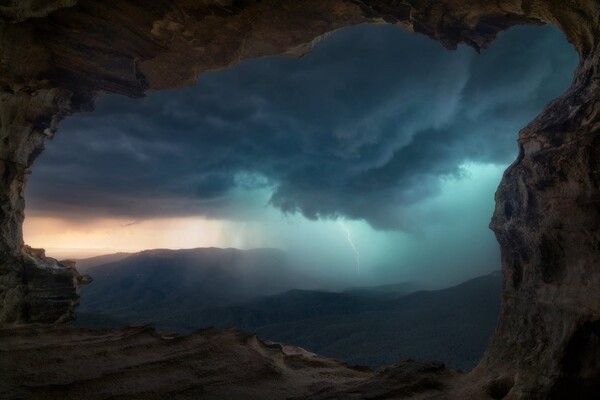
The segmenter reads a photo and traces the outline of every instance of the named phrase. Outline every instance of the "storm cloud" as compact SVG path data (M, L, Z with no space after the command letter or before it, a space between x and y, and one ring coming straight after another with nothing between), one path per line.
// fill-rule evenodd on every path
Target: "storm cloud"
M502 34L490 49L478 54L466 46L449 52L435 42L388 25L363 25L336 32L302 59L275 57L247 61L227 70L202 74L196 87L158 92L136 100L109 95L100 99L94 112L75 116L61 124L61 130L37 162L27 192L28 209L36 213L81 218L92 215L139 219L156 217L197 215L218 219L243 220L255 218L256 210L270 204L286 213L300 213L309 219L336 218L363 220L376 229L409 231L417 229L407 210L438 195L444 178L460 178L466 163L506 165L515 157L517 132L569 85L576 60L575 52L558 31L548 27L519 27ZM268 204L253 192L269 190Z

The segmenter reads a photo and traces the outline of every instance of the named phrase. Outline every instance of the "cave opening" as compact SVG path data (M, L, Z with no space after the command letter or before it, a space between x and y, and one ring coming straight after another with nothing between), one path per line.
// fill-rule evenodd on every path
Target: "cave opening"
M600 56L598 20L600 5L596 0L554 1L550 0L489 2L481 0L426 2L413 0L391 1L324 0L195 2L170 0L149 4L142 1L54 0L41 5L36 1L6 1L0 7L2 54L0 81L0 336L0 392L10 398L38 398L43 395L114 397L115 393L138 398L153 392L157 398L211 395L217 398L238 398L240 390L257 398L277 398L282 393L300 398L343 398L356 395L383 398L410 396L452 399L597 397L598 367L594 361L597 349L599 237L599 148L597 134L600 128L598 63ZM426 35L451 49L464 42L478 50L485 49L510 26L549 24L560 29L577 50L580 58L571 86L518 133L519 155L504 173L496 194L496 204L490 225L500 244L504 279L501 310L496 330L480 364L466 376L436 364L401 363L374 373L341 365L305 352L263 342L249 335L204 331L175 341L144 327L96 332L67 326L79 298L78 286L85 281L69 263L60 263L23 243L24 188L32 163L65 116L91 109L98 98L107 93L138 97L149 91L190 85L199 72L225 68L242 60L277 54L302 55L328 32L362 22L386 22ZM214 384L214 373L244 383L237 385ZM158 366L174 373L165 379L155 379ZM134 360L127 356L133 344L141 358ZM175 359L156 359L162 354L179 354Z
M377 367L404 358L445 361L451 366L470 370L479 360L496 323L501 282L498 245L487 225L494 206L494 192L505 168L516 156L515 134L549 102L568 87L578 56L559 31L549 27L519 27L502 34L490 49L479 55L464 46L451 53L433 41L386 25L360 25L333 33L301 59L271 57L248 61L223 71L201 74L196 87L158 92L140 100L109 96L98 99L95 112L70 117L39 159L28 184L25 239L33 247L45 247L48 257L79 259L79 269L96 279L82 291L78 325L104 327L133 323L154 323L160 328L188 332L209 325L255 331L269 339L294 344L353 363ZM160 250L208 247L254 249L250 257L233 249L206 254ZM413 323L429 325L421 331L401 328L418 309L423 318ZM242 307L242 312L231 310L215 317L214 307ZM214 272L227 263L239 267L225 275ZM190 262L205 265L201 275L189 271ZM294 273L281 272L276 263L285 263ZM221 293L229 285L235 293ZM445 296L461 297L450 303ZM174 263L186 266L171 271ZM395 319L405 323L384 324Z

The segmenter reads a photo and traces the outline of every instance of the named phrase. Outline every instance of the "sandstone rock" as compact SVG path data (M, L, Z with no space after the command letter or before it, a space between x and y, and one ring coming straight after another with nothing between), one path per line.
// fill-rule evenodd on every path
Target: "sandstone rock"
M21 254L10 258L4 257L2 261L0 279L0 297L3 301L0 308L0 323L30 323L66 322L73 318L74 308L79 302L79 291L81 286L91 281L90 276L82 276L73 268L62 264L51 258L45 257L44 249L33 249L25 245Z
M396 398L401 393L423 396L440 395L448 380L460 376L457 372L448 370L437 364L420 364L409 361L375 372L364 367L354 368L338 361L317 356L300 348L260 340L253 335L233 331L221 332L211 329L202 330L185 337L159 334L150 327L130 327L117 330L88 330L61 326L41 327L0 328L0 393L5 400L50 398L91 400L113 398L142 399L146 400L171 398L182 399L329 399L352 398Z
M0 3L0 16L3 20L13 22L20 22L26 19L44 17L56 9L62 7L69 7L74 6L77 2L77 0L7 0Z
M66 267L74 269L76 268L77 262L74 260L67 259L65 260L60 260L59 262L60 264L65 266Z

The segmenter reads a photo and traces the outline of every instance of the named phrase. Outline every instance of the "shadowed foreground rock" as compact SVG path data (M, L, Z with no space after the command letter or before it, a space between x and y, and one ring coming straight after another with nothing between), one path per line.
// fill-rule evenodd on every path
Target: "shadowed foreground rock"
M61 326L28 327L0 329L0 398L7 400L26 399L145 399L283 399L396 398L400 395L439 395L447 386L446 381L459 375L436 364L425 365L408 361L375 373L365 368L350 368L346 364L314 355L299 348L262 341L251 335L233 331L202 330L184 337L158 335L151 327L127 328L116 330L87 330Z
M451 49L464 42L479 51L487 47L499 32L518 24L552 24L561 30L581 55L571 88L545 108L539 116L519 133L519 157L503 177L491 226L500 242L504 278L503 303L497 330L482 362L473 372L455 382L463 399L600 399L600 135L600 2L596 0L371 0L224 0L220 1L170 0L145 1L139 0L10 0L0 2L0 169L0 325L69 320L77 303L78 274L75 270L25 250L22 234L25 177L47 139L53 136L61 119L73 113L92 109L96 97L109 92L138 98L148 91L192 84L200 72L228 67L244 59L275 54L300 55L309 50L327 32L361 22L395 23L402 28L427 35ZM12 359L21 375L11 375L20 382L39 375L38 363L18 358ZM40 328L33 341L52 343L56 335L88 335L56 327L46 333ZM161 374L141 367L126 371L132 382L155 382L150 378ZM115 353L124 359L113 359L119 365L126 365L127 353ZM60 376L60 368L53 369L46 378ZM64 358L65 367L77 361ZM386 385L401 378L379 381ZM118 357L108 353L95 357ZM148 393L158 390L154 384Z

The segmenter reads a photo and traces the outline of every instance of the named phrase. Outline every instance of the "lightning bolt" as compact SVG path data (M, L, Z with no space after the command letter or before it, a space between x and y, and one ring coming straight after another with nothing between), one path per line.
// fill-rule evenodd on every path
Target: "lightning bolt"
M341 229L346 233L347 237L347 239L354 252L356 256L357 272L360 276L360 255L354 243L353 243L350 231L342 222L338 221L338 223Z

